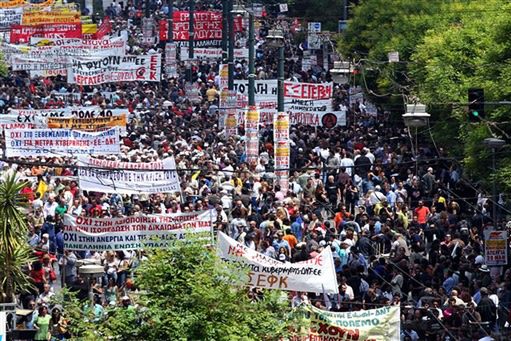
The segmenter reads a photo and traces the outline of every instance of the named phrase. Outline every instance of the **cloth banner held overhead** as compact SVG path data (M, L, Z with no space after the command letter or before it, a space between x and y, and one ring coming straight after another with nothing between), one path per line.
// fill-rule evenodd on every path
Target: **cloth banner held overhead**
M6 151L6 157L29 156L53 156L58 157L67 156L90 155L118 154L120 150L119 131L116 127L102 132L83 132L75 130L61 129L5 129Z
M42 9L25 11L23 15L22 22L23 25L55 24L64 23L80 23L81 18L79 11L72 11L68 9L56 10L55 9L49 12L41 8Z
M238 242L219 231L218 236L217 253L223 259L229 261L243 264L249 266L250 270L249 277L249 285L260 288L277 289L292 291L300 291L322 293L338 293L337 279L333 259L332 252L329 247L325 249L316 257L307 261L295 263L284 263L253 250Z
M98 131L108 129L114 127L118 127L121 135L126 135L126 115L124 114L120 116L99 117L95 118L47 118L47 127L53 129L57 128L66 129L72 129L86 131Z
M173 240L186 238L186 233L210 232L212 228L212 211L200 211L195 212L176 213L165 215L153 215L131 216L119 218L103 218L75 217L65 214L64 219L64 248L70 250L89 250L94 251L117 250L134 250L152 247L167 247Z
M348 312L332 312L319 309L311 305L305 305L304 308L310 315L310 328L306 336L294 336L289 339L293 341L337 340L383 341L396 340L400 340L400 306L386 306L381 308Z
M82 38L82 30L81 23L77 22L78 23L51 23L27 26L29 25L12 25L10 28L10 35L9 42L15 44L24 44L30 42L31 37L48 38L56 38L60 39L67 38Z
M99 59L81 58L71 58L71 65L68 69L68 83L82 85L96 85L110 82L145 81L159 82L161 79L161 54L153 54L149 55L117 56L108 56Z
M176 165L173 157L156 162L144 163L138 163L114 161L90 158L91 157L78 157L78 165L86 167L78 169L78 176L80 184L80 188L87 191L92 191L104 193L135 194L165 193L174 192L180 192L180 184L178 175L176 171Z

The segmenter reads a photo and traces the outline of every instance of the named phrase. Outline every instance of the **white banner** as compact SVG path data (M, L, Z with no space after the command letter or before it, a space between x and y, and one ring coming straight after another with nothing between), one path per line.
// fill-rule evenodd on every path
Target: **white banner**
M53 118L68 118L89 119L115 117L127 117L129 113L127 109L103 109L98 106L89 106L85 107L69 107L58 109L10 109L9 114L17 118L17 123L31 124L36 128L48 128L48 119ZM120 130L121 132L126 129L125 128ZM0 118L7 115L1 115Z
M4 114L0 116L0 128L3 132L4 129L31 129L40 126L44 125L44 118L40 117L29 116L25 117L14 114Z
M92 250L96 251L121 250L133 250L154 247L166 247L176 239L184 239L187 233L211 232L213 211L200 211L196 212L175 213L167 215L153 215L131 216L119 218L103 218L75 217L65 214L64 219L64 248L70 250Z
M327 247L316 257L307 261L295 263L284 263L264 255L238 242L219 231L218 236L217 254L224 260L245 264L250 267L249 280L249 285L260 288L277 289L292 291L298 291L322 293L338 293L337 279L333 259L331 248Z
M508 256L507 252L508 248L507 237L507 231L484 231L485 257L485 264L489 266L506 266L508 263Z
M19 8L4 8L0 9L0 30L7 30L9 29L11 25L17 25L21 24L23 12L23 8L21 7L17 7Z
M376 309L342 312L332 312L319 309L311 305L306 305L304 309L310 313L310 328L307 336L295 336L290 338L291 341L342 340L358 340L377 341L400 340L400 306L386 306Z
M333 83L307 83L284 81L284 93L285 111L289 113L291 124L302 124L314 126L323 126L320 119L326 114L332 112L332 104L331 99L333 92ZM277 104L278 84L277 80L255 80L255 98L258 108L260 116L260 124L269 125L273 124L274 116L277 112ZM248 81L244 80L234 80L234 88L237 92L237 105L238 109L237 114L238 125L243 125L245 113L243 109L247 107L248 103ZM333 115L338 118L336 125L345 125L345 118L339 113Z
M56 60L62 62L62 58L57 58L60 57L93 58L98 58L101 56L124 56L126 52L127 40L123 37L116 37L111 39L95 40L82 40L80 44L71 43L67 45L30 46L29 47L28 57L33 58L42 58L54 61ZM66 63L71 63L71 60L65 60Z
M222 58L222 48L194 48L194 59L218 59ZM244 59L248 59L248 48L239 48L234 50L234 60ZM181 51L180 56L181 61L189 60L188 53L188 47L181 47L180 50Z
M100 132L84 132L75 130L61 129L5 129L6 153L6 157L31 156L51 156L58 157L67 156L117 154L120 152L119 128L113 128L108 130Z
M165 159L161 161L148 163L138 163L104 160L87 157L78 157L78 165L86 167L78 169L78 174L81 190L109 193L130 194L180 192L180 184L178 175L176 171L176 165L173 157Z
M143 81L159 82L161 79L161 54L154 54L150 55L139 55L127 56L112 55L99 59L77 58L71 58L71 65L68 69L67 81L71 84L88 85L95 85L112 82Z

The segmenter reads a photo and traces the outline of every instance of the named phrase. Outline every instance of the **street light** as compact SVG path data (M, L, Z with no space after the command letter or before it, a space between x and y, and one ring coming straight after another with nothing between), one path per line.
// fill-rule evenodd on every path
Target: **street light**
M248 41L249 57L249 63L248 86L248 103L249 107L255 107L255 39L254 16L252 12L246 10L246 8L238 3L232 7L231 14L238 16L244 16L248 14L249 24L249 37ZM232 39L229 46L233 46L234 42ZM228 57L231 58L231 56Z
M338 84L344 84L348 83L350 79L351 71L350 62L342 61L336 61L334 62L334 66L330 71L330 73L334 82Z
M491 149L492 153L492 171L495 172L496 170L496 160L495 156L496 154L496 150L501 148L505 145L505 141L501 139L495 138L486 138L483 142L487 148ZM497 202L498 202L496 190L496 180L494 175L492 183L492 218L495 229L497 226Z
M284 112L284 79L285 75L284 68L285 54L284 56L285 41L283 31L279 29L274 29L269 31L266 39L267 45L274 48L278 48L278 93L277 112Z
M418 128L422 127L427 125L431 115L426 112L426 107L424 104L416 103L414 104L409 104L405 107L407 107L406 113L402 115L403 120L406 127L411 128L415 128L415 152L412 142L412 152L415 157L415 172L417 176L418 174ZM412 138L410 134L410 139Z

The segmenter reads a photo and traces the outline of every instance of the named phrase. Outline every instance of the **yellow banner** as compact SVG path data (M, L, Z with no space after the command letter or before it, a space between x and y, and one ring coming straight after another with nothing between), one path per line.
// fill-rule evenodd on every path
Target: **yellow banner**
M44 7L51 6L55 4L55 0L46 0L45 2L39 3L30 3L29 1L21 0L9 0L7 1L0 1L0 8L5 8L32 7Z
M93 34L97 32L97 25L95 24L82 24L82 34Z
M48 118L48 128L73 129L81 130L86 131L96 131L109 128L116 127L121 127L121 130L124 130L126 126L126 115L122 114L124 115L118 116L105 117L87 118L76 118L72 117L64 118Z
M68 11L70 10L56 12L52 11L50 12L42 10L31 10L23 14L22 20L22 24L25 25L51 24L56 23L80 23L80 13L76 11Z

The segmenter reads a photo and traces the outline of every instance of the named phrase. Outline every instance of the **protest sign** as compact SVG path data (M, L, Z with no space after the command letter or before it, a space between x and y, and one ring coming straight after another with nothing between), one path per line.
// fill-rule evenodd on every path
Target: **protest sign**
M289 187L290 152L289 129L289 114L284 112L280 112L275 115L274 128L274 142L275 146L274 150L275 170L275 174L277 178L277 182L279 185L282 192L286 193Z
M220 129L224 129L226 138L237 135L238 133L238 124L236 116L236 92L229 90L224 89L220 94L221 110L221 114L219 119L222 121L219 125Z
M111 82L146 81L159 82L161 79L161 54L152 54L150 55L118 56L113 55L104 57L99 59L81 58L71 58L71 64L68 68L68 83L82 85L96 85Z
M40 46L30 47L28 51L27 56L31 58L42 58L54 61L56 60L60 62L64 61L69 65L71 61L61 57L75 57L84 60L90 60L94 58L99 59L104 56L124 56L126 51L127 42L127 38L123 37L117 37L112 39L92 40L82 40L80 45L70 41L69 45L62 45Z
M0 2L0 8L12 8L21 7L25 4L25 0L7 0L9 1L4 1Z
M86 107L69 107L58 109L10 109L9 113L13 114L18 116L18 121L21 123L27 123L48 122L36 119L40 118L60 118L71 117L83 119L111 117L118 117L129 114L127 109L103 109L98 106L88 106ZM55 96L65 96L67 93L54 93ZM44 125L45 126L37 126L46 128L48 126Z
M7 113L9 114L4 114L0 115L0 128L3 132L4 129L31 129L44 124L44 118L41 117L27 116L28 120L24 117L11 113Z
M194 48L194 59L218 59L222 58L222 48ZM248 59L248 48L239 48L234 50L234 60L243 59ZM189 60L187 48L180 48L180 57L181 61Z
M120 116L99 117L93 118L75 118L71 117L67 118L48 118L47 123L47 127L50 128L73 129L85 131L98 131L108 129L114 127L118 128L121 135L126 135L126 115L124 114Z
M292 336L290 340L295 341L332 340L358 340L377 341L400 340L400 306L386 306L376 309L342 312L332 312L319 309L311 305L305 305L304 309L310 313L310 325L309 330L306 336Z
M175 161L173 157L156 162L144 163L138 163L114 161L80 157L77 164L87 167L78 169L78 175L80 183L80 188L84 190L106 193L134 194L149 193L157 193L180 192L180 186L179 178L176 169Z
M259 113L255 106L249 108L246 112L245 127L245 137L246 153L247 161L249 164L258 162L259 154Z
M485 246L485 264L489 266L504 266L508 264L507 245L507 231L484 231L485 238L484 242Z
M332 98L333 90L333 83L308 83L296 82L284 81L284 94L285 98L292 99L306 99L313 100L328 99Z
M109 35L112 31L112 26L110 18L106 16L98 27L96 32L93 36L93 39L103 39L104 37Z
M119 218L105 218L75 217L65 214L64 219L64 248L70 250L89 250L94 251L117 250L133 250L151 247L166 247L176 239L184 239L186 233L210 232L212 228L212 211L199 211L195 212L175 213L167 215L153 215L131 216Z
M12 25L18 25L20 24L22 19L23 9L21 8L13 8L11 9L0 9L0 30L5 30L9 29Z
M221 47L221 42L223 41L216 39L210 39L206 40L194 40L193 43L193 47L195 48L210 47ZM176 46L181 48L182 47L188 47L189 45L189 41L175 41Z
M5 129L6 153L6 157L29 156L54 156L59 157L66 156L89 155L116 154L120 153L119 135L119 131L116 127L102 132L83 132L75 130L61 129Z
M177 71L176 46L175 43L166 43L165 48L165 72L168 77L177 77L178 74Z
M22 44L29 43L31 37L50 38L56 38L60 39L65 38L82 38L82 32L81 23L64 22L62 23L53 23L34 25L30 26L24 25L12 25L10 28L10 43L17 44Z
M74 46L81 45L83 40L80 38L59 38L47 37L49 38L32 36L31 38L30 36L30 45L37 46Z
M222 12L218 11L194 11L194 41L217 41L218 45L214 45L219 47L222 37ZM189 11L173 11L173 41L188 41L189 37ZM168 41L168 21L165 19L161 19L158 24L159 28L159 37L160 41ZM242 32L242 17L234 17L234 26L235 32ZM209 44L207 45L197 45L196 47L214 46Z
M338 288L331 248L326 248L317 256L307 261L294 263L284 263L253 250L229 237L225 234L219 231L218 236L217 253L222 259L236 263L240 263L250 268L249 279L249 285L260 288L277 289L292 291L299 291L323 293L338 293Z
M36 9L24 12L22 19L22 24L25 25L53 24L68 23L80 23L80 12L76 11L72 11L67 9L58 10L54 9L51 11L47 11L41 8L42 9Z
M13 55L10 62L13 71L28 71L31 77L40 76L45 77L61 75L64 76L67 74L67 64L49 61L42 59L25 58L27 57Z

